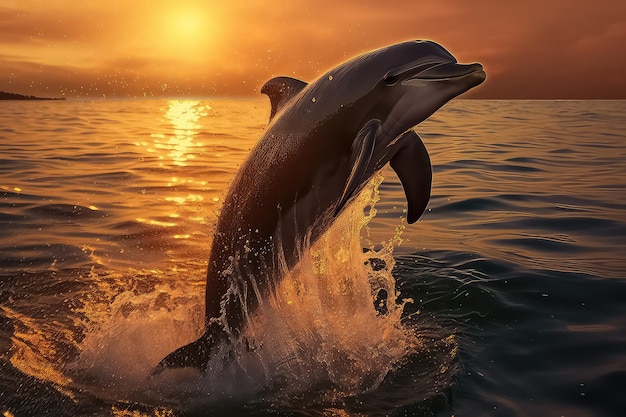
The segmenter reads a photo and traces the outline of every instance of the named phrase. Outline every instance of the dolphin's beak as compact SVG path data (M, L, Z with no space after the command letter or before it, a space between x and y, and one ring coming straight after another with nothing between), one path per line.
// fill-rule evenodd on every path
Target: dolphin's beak
M456 62L448 62L434 65L412 76L403 83L409 84L414 80L435 80L440 81L466 77L470 75L478 81L477 85L483 82L486 78L486 74L481 64L477 63L467 64L460 64Z

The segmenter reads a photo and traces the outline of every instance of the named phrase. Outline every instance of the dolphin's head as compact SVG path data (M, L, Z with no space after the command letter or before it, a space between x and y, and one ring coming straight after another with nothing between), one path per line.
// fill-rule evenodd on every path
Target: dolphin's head
M408 85L419 85L418 81L455 79L474 74L471 78L475 83L471 86L480 84L486 78L481 64L459 64L454 56L439 44L431 41L411 41L397 44L371 52L371 68L386 85L393 86L399 82Z
M453 55L440 45L431 41L413 41L395 45L373 52L368 65L375 74L378 80L372 91L373 95L379 98L376 105L382 121L384 130L389 132L389 140L420 123L451 99L481 84L487 77L480 63L460 64Z
M431 41L408 41L376 50L359 56L321 77L327 91L332 91L338 96L343 96L346 101L341 105L346 106L355 105L363 109L366 117L380 119L387 141L392 141L398 135L420 123L451 99L482 83L487 77L480 63L459 64L454 56L439 44ZM334 88L329 88L326 79L338 81Z

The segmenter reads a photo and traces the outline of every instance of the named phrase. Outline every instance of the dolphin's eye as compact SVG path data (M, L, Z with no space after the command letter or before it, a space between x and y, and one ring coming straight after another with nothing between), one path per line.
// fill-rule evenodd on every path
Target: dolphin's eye
M387 73L384 77L384 83L388 86L392 86L396 84L399 80L399 76L395 74L389 73Z

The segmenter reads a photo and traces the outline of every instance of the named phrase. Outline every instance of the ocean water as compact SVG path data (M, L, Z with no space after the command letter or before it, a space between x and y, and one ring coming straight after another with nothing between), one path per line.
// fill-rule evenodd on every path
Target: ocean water
M148 377L152 369L165 354L191 340L202 330L205 272L212 231L229 183L266 126L270 106L265 99L219 99L191 100L71 100L60 102L0 102L0 410L6 416L56 415L175 416L183 415L370 416L623 416L626 409L626 101L453 101L418 127L433 162L433 187L430 205L419 223L405 225L405 200L399 180L388 167L374 180L348 213L306 255L298 270L284 280L279 297L251 325L253 349L232 352L233 361L205 376L189 370ZM388 294L385 307L374 305L381 288Z

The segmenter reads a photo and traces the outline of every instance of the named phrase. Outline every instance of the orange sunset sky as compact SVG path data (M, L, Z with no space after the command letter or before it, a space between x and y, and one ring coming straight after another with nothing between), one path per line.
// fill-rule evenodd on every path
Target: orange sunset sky
M464 97L487 98L626 98L626 0L529 0L525 1L397 0L376 1L302 0L277 1L247 0L122 0L0 0L0 90L30 95L80 97L255 95L265 80L273 76L288 75L308 81L343 61L364 51L407 39L432 39L442 44L462 62L478 61L485 65L488 75L487 83Z

